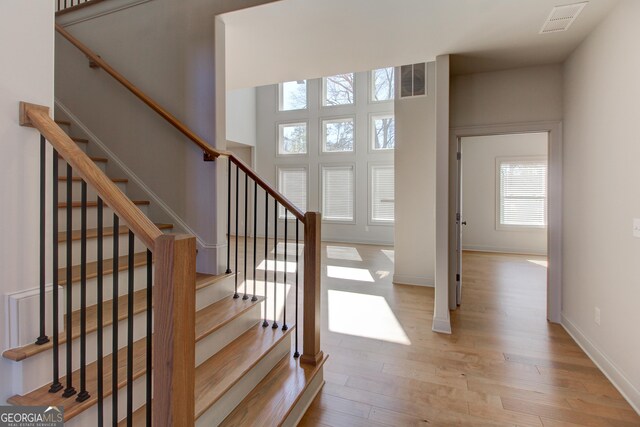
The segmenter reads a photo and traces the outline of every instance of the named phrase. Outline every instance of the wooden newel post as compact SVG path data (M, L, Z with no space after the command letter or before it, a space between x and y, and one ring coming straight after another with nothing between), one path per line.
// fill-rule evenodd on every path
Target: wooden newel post
M304 233L304 267L303 332L303 353L301 357L301 362L316 365L321 361L323 354L320 348L321 314L321 214L317 212L306 212L305 216Z
M194 236L178 235L162 235L155 240L155 264L153 297L154 309L153 364L153 426L194 426L195 360L195 272L196 244Z

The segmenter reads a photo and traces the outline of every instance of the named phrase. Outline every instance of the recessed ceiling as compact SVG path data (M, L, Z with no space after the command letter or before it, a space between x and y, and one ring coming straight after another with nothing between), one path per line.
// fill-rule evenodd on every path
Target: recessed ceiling
M434 60L439 54L452 54L452 73L461 74L562 62L611 10L618 0L590 0L568 31L540 34L540 29L554 7L574 3L566 0L284 0L223 15L226 31L227 89L257 86L284 81L318 77L339 73Z

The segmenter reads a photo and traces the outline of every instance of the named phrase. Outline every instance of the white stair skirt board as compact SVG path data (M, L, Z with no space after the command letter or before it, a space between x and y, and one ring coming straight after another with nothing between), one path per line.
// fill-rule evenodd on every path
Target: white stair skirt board
M434 287L434 279L421 276L402 275L398 274L394 274L392 281L395 284L409 285L429 287Z
M205 337L196 343L196 353L195 351L196 366L198 366L246 332L252 327L257 325L261 318L261 303L258 303L241 315L231 321L214 332Z
M41 387L45 384L50 384L52 379L52 349L43 352L18 362L12 362L12 369L19 370L14 377L20 379L13 384L13 393L23 395ZM146 334L146 311L134 315L134 341L144 338ZM87 364L97 361L97 331L87 334ZM112 346L112 325L103 328L103 350L104 356L111 354ZM127 347L127 318L118 323L118 349ZM80 338L73 340L72 351L72 365L74 371L80 369ZM60 345L59 362L60 376L66 375L66 343ZM74 374L73 381L75 388L79 389L79 376ZM111 365L105 365L105 371L111 369ZM105 316L110 316L111 312L105 312Z
M294 406L285 420L281 424L282 427L296 427L325 383L323 373L324 366L322 366L308 385Z
M97 228L97 207L87 207L87 228ZM72 207L72 230L79 230L81 227L81 207ZM105 205L103 208L103 227L109 227L113 225L113 210ZM58 208L58 217L59 231L62 232L67 230L66 225L66 208ZM148 205L136 205L142 211L145 216L148 216ZM65 203L66 200L59 199L59 203ZM125 225L122 220L120 220L121 225Z
M58 163L58 176L66 176L66 168L67 164L65 160L63 158L59 158ZM107 162L94 162L95 165L104 172L106 173L106 168ZM76 170L73 170L73 176L79 176ZM48 166L47 164L47 173L51 173L49 164ZM84 145L88 145L86 144L78 144L79 146Z
M81 202L81 191L82 185L81 181L72 181L72 200L76 202ZM66 202L67 191L66 190L67 185L67 181L62 181L58 180L58 200L61 202ZM91 185L87 184L87 202L93 202L97 201L98 195L94 188ZM113 182L123 193L127 194L127 184L123 182ZM59 176L65 176L64 174Z
M97 237L87 239L87 262L89 263L97 261ZM103 239L103 259L108 259L113 257L113 236L105 236ZM81 240L72 240L72 265L80 265L81 255ZM119 236L119 256L128 255L128 233L121 234ZM59 262L60 267L66 266L66 242L60 242L58 246ZM134 253L145 252L147 248L140 239L135 238L134 247Z
M435 332L447 334L451 334L452 333L450 321L450 318L438 318L434 316L432 330Z
M615 365L594 343L590 341L576 325L563 315L561 325L601 371L611 382L638 414L640 414L640 390L634 386L624 373L619 370Z
M291 347L291 333L288 333L282 340L233 386L213 405L196 420L196 426L201 427L205 427L218 426L237 406L246 396L273 368L283 357L293 357L290 351Z
M39 299L40 291L39 287L32 288L11 293L5 295L5 320L7 327L9 342L8 348L14 348L34 343L39 334ZM52 295L53 287L51 283L45 286L45 302L46 332L49 336L52 332ZM63 316L64 310L64 299L60 297L58 307L58 317L59 331L62 332L64 328ZM63 288L59 286L58 290L62 296Z

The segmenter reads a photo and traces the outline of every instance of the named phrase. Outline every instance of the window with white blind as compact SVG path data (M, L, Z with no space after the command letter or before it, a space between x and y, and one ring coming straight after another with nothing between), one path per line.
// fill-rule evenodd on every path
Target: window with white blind
M373 223L386 223L390 224L394 222L394 210L395 206L394 185L394 167L391 165L370 165L370 221Z
M530 228L545 228L547 223L547 158L499 158L497 162L498 184L498 227L509 228L519 227Z
M278 168L278 191L281 193L299 209L304 212L307 210L307 182L308 172L306 167L293 167L289 168ZM279 209L279 219L285 219L285 210L280 204ZM293 215L289 212L288 219L294 219Z
M322 201L322 213L323 219L329 221L350 222L354 222L354 205L355 173L353 165L341 165L339 166L323 166L321 175L322 177L322 187L321 191Z

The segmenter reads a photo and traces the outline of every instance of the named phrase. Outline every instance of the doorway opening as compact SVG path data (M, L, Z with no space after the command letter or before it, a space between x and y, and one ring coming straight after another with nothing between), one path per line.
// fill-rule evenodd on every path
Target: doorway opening
M469 284L468 292L475 301L479 298L493 298L495 291L512 300L524 298L531 304L532 312L537 317L544 317L547 310L547 274L549 151L549 132L528 132L524 133L505 133L458 137L456 213L456 272L455 305L462 305L464 284Z

